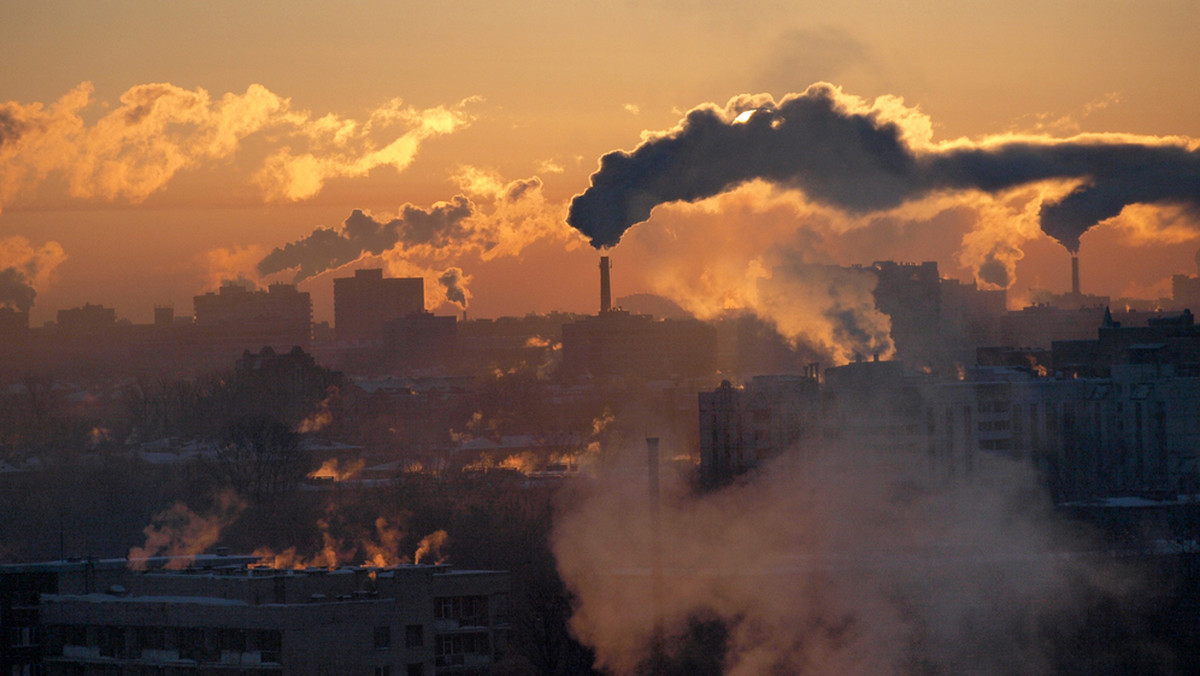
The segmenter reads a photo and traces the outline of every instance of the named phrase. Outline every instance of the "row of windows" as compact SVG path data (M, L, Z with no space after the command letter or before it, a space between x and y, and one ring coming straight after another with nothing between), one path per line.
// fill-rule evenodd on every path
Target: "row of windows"
M405 648L411 648L423 647L424 643L423 639L424 625L414 624L416 625L406 625L405 630ZM391 626L376 626L374 629L374 638L373 642L375 650L388 650L391 646Z
M219 628L191 628L148 626L82 625L50 625L46 633L51 655L61 655L64 645L98 647L101 656L125 659L138 659L144 650L163 650L178 651L180 658L212 663L221 660L221 651L244 652L261 652L263 662L278 662L282 644L282 633L277 630L258 630Z
M461 597L442 597L435 599L435 618L441 620L456 620L460 625L481 626L488 626L489 622L488 607L488 596L463 596Z

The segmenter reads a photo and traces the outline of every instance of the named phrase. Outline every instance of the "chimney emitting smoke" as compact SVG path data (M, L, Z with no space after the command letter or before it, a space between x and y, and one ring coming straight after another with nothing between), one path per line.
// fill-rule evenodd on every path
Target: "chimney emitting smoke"
M1073 296L1080 296L1079 263L1077 255L1071 255L1071 285L1072 283L1071 291Z
M600 269L600 312L603 313L609 312L612 308L611 303L610 278L610 265L608 256L601 256L599 265Z

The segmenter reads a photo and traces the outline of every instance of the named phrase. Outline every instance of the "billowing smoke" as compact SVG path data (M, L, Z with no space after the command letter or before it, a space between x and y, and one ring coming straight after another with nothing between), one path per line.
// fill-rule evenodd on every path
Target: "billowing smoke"
M27 281L25 275L14 267L8 267L0 271L0 307L10 307L27 313L33 305L37 292Z
M299 282L320 273L352 262L365 255L379 255L396 247L413 248L420 246L438 249L469 236L465 220L475 212L475 206L465 197L460 195L447 202L440 202L425 210L408 203L402 207L398 216L387 221L380 221L361 210L354 210L340 229L318 228L306 237L276 249L259 261L257 268L260 274L266 275L296 268L294 281Z
M48 283L54 275L56 269L67 258L59 242L50 241L39 247L34 247L25 237L15 236L0 239L0 306L8 306L27 313L34 304L38 287Z
M138 202L165 187L180 171L234 159L247 136L259 135L267 145L265 155L249 160L247 182L256 183L269 200L300 200L316 196L328 180L339 177L362 177L378 166L406 169L415 159L422 143L433 136L449 134L471 123L471 117L464 109L472 100L420 110L393 99L370 111L362 121L331 113L320 115L293 107L291 101L255 83L243 93L228 93L216 99L203 89L188 90L168 83L147 83L130 88L120 96L120 102L93 123L87 119L94 87L85 82L52 104L0 102L0 209L53 175L62 176L72 196Z
M339 228L319 227L306 236L276 249L256 261L254 277L290 272L295 283L338 269L382 265L390 276L418 276L425 279L426 307L431 309L448 302L465 310L472 296L467 287L472 277L462 269L469 260L487 261L498 257L517 256L527 247L539 241L557 241L569 248L583 245L578 233L563 222L564 204L547 202L541 180L536 177L506 181L493 173L466 166L454 177L461 192L448 201L438 202L427 208L406 203L394 217L383 217L355 209ZM215 251L208 262L232 260L234 252Z
M723 108L708 104L691 110L676 129L649 137L632 152L616 151L603 156L588 190L573 199L567 220L598 248L615 245L632 225L647 220L653 207L675 201L695 202L725 192L756 178L799 191L818 203L858 214L888 209L942 191L979 191L995 193L1037 182L1071 180L1079 183L1063 199L1041 205L1041 229L1074 253L1085 230L1132 204L1175 203L1200 206L1200 150L1183 140L1111 135L1083 135L1067 139L1017 137L933 144L928 119L891 97L882 97L872 107L824 82L776 102L766 95L735 97Z
M467 286L470 281L471 277L463 272L461 268L451 267L442 272L437 281L444 287L447 300L465 310L468 305L471 294Z
M783 457L762 473L718 492L695 496L664 465L660 531L663 572L661 616L671 673L716 673L709 663L704 671L686 669L687 660L707 653L726 676L769 674L1060 674L1049 636L1071 637L1083 620L1085 598L1112 598L1135 591L1134 576L1121 576L1123 589L1105 580L1117 578L1107 564L1064 553L1081 549L1075 535L1054 517L1048 500L1038 494L1032 467L999 456L983 458L970 481L946 476L946 467L931 471L927 456L896 449L869 450L858 443L808 458ZM650 572L651 524L646 482L629 479L645 475L645 451L637 448L610 463L555 525L553 545L561 576L574 598L573 632L596 651L597 666L605 673L621 676L644 672L655 630ZM1122 647L1096 646L1097 653Z

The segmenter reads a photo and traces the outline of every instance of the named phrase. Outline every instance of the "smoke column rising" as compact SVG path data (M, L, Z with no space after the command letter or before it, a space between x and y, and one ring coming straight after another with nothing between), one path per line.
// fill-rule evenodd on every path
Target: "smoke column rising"
M27 281L25 275L14 267L8 267L0 271L0 307L10 306L22 312L28 312L33 305L37 292Z
M1041 228L1074 253L1084 231L1131 204L1177 203L1200 209L1200 150L1186 140L1120 135L1086 135L1065 139L1042 137L1000 137L979 142L932 143L929 119L892 97L881 97L872 107L829 84L821 83L776 102L766 95L734 97L723 109L710 104L692 109L674 130L649 137L632 152L617 151L604 155L588 189L573 199L567 220L597 248L614 246L631 226L648 219L654 206L675 201L696 202L758 179L801 191L811 200L858 214L889 209L940 191L980 191L994 193L1041 181L1077 180L1080 184L1062 200L1041 206Z

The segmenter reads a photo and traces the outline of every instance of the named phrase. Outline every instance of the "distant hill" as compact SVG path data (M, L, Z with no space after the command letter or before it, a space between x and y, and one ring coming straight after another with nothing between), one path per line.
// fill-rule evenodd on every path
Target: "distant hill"
M621 308L635 314L648 314L660 319L692 319L692 315L670 299L653 294L640 293L617 298L616 305Z

